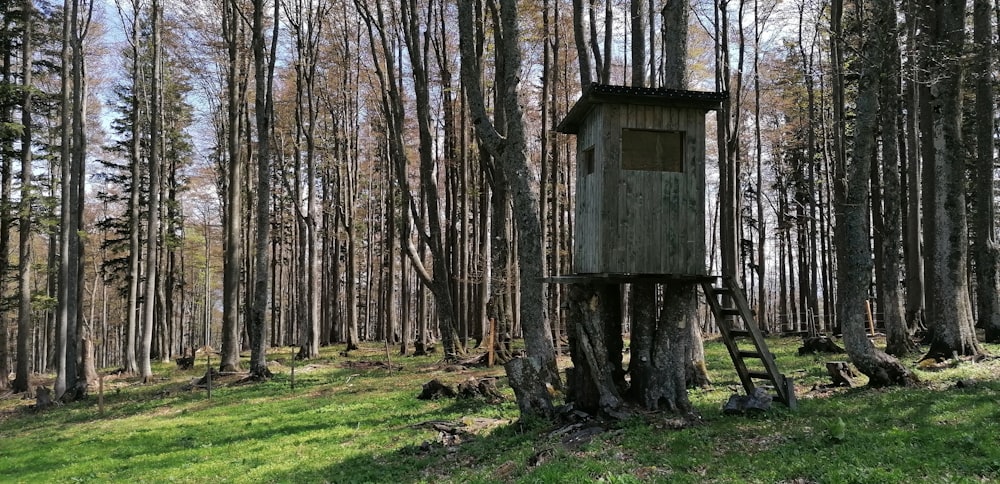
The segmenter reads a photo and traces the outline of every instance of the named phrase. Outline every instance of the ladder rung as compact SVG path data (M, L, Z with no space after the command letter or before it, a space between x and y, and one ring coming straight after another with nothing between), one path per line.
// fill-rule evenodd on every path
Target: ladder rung
M735 330L730 330L729 333L731 337L750 337L752 336L751 332L744 330L737 330L733 329Z
M732 293L731 289L730 289L726 287L718 287L712 286L711 288L713 295L731 294Z
M742 313L736 308L721 308L720 313L725 316L738 316Z
M769 373L765 372L753 371L748 372L748 376L752 378L759 379L773 380L772 376Z
M741 350L740 352L739 350L739 355L744 358L756 358L760 359L764 357L763 356L762 354L756 351L749 351Z

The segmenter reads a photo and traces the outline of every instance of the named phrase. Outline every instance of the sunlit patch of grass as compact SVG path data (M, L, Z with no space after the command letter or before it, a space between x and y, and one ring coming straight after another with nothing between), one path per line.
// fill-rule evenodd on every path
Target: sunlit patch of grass
M236 376L218 383L209 400L204 389L191 389L187 384L204 373L204 360L189 372L159 364L155 371L164 379L142 386L134 377L108 378L103 413L99 411L95 397L35 413L24 409L31 401L12 398L0 402L0 475L4 481L177 482L578 482L774 482L787 481L826 482L987 481L1000 479L1000 408L995 403L1000 392L1000 360L961 363L931 372L917 371L923 381L917 388L815 390L828 382L824 361L847 359L846 355L797 355L797 338L768 340L783 372L795 378L801 407L793 413L777 403L769 414L753 417L722 416L721 405L739 384L725 348L715 340L705 346L713 387L688 394L703 423L681 429L666 424L666 416L642 415L617 424L584 445L569 448L550 435L551 425L538 422L517 422L518 412L511 390L499 382L509 401L495 406L479 400L416 400L421 385L433 377L455 384L471 375L504 375L501 367L448 374L434 357L390 357L402 370L347 368L344 361L385 361L382 345L366 346L343 359L335 348L324 349L321 358L296 364L295 387L291 388L291 349L274 350L275 378L265 383L235 385ZM443 446L428 422L472 423L474 418L499 420L471 433L456 447ZM903 363L915 365L918 354ZM970 384L956 388L958 379ZM995 355L1000 347L987 347Z

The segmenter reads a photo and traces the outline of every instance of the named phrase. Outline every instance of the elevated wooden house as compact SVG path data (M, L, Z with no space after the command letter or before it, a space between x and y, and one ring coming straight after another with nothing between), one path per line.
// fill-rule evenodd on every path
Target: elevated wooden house
M574 251L574 273L579 274L689 276L705 275L705 114L716 109L727 96L723 93L628 87L594 84L587 89L556 129L562 133L575 134L577 138L577 168Z

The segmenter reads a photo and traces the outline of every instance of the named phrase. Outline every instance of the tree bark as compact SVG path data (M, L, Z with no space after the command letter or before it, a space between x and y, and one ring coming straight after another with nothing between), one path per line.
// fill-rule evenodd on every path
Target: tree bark
M608 415L618 415L624 402L623 395L627 388L622 367L621 328L621 307L618 286L602 284L571 284L568 293L569 316L568 333L573 367L567 370L567 400L583 411Z
M584 23L584 9L583 0L573 0L572 5L573 31L578 60L580 65L579 72L581 89L584 89L592 83L592 69L590 55L587 49L586 37Z
M646 11L649 5L648 0L630 0L630 21L632 30L631 35L631 53L632 57L631 72L631 83L633 87L645 87L647 78L645 73L646 65L646 23L648 19L648 15Z
M898 137L898 124L900 75L897 15L895 3L879 3L881 8L875 9L876 23L887 32L873 33L883 44L884 53L882 57L885 61L881 67L879 78L880 90L879 96L881 129L883 221L882 225L881 264L882 299L880 303L886 332L886 353L896 356L903 356L916 351L916 346L910 336L904 315L900 267L902 252L902 202Z
M143 319L142 336L139 352L140 375L144 383L150 383L152 378L151 356L156 309L158 274L160 195L160 160L162 143L161 82L161 47L160 43L162 12L159 0L152 0L151 13L152 47L152 64L150 98L149 103L151 124L149 138L148 174L150 183L147 207L146 248L146 263L145 287L143 303Z
M656 314L656 285L648 283L632 283L632 301L633 317L631 357L629 371L631 378L629 396L648 410L661 410L683 414L692 410L687 394L686 379L690 352L691 332L688 326L692 322L691 314L695 309L695 285L682 282L664 283L662 311L658 318Z
M500 5L500 23L502 43L496 47L497 52L502 53L503 77L496 80L497 88L502 91L505 101L502 108L506 122L506 136L502 137L487 114L481 85L482 79L481 72L473 52L473 15L471 3L462 1L459 7L459 18L463 84L465 85L473 122L478 137L494 157L500 160L505 177L510 182L517 237L517 252L520 287L520 319L523 329L527 354L542 363L548 370L547 382L556 387L561 386L556 365L550 327L545 317L542 284L542 272L541 225L539 220L538 199L533 172L528 163L527 146L524 130L524 117L518 96L518 88L521 65L517 2L512 0L501 0Z
M932 310L932 338L928 356L975 355L982 352L975 334L969 295L967 267L968 236L965 193L967 183L961 126L963 107L961 89L964 76L963 56L964 52L966 5L964 0L937 0L934 4L934 49L936 61L931 82L931 111L921 114L932 117L934 160L933 184L934 240L932 246L934 306Z
M227 45L228 61L226 68L227 98L226 150L227 154L225 190L226 194L225 213L224 218L223 311L220 364L219 370L223 372L236 372L239 368L240 299L241 279L243 264L243 238L241 232L243 209L244 160L240 141L243 110L243 87L240 57L240 42L243 37L242 21L235 0L223 0L222 33Z
M974 0L974 37L976 57L974 62L976 75L976 93L975 98L977 159L975 173L975 220L977 304L978 326L985 329L985 341L993 343L1000 343L1000 266L1000 247L997 242L995 232L994 185L994 107L995 103L992 83L993 39L991 16L993 5L989 0Z
M838 314L843 330L845 347L853 362L861 372L869 376L869 384L874 387L894 385L906 386L916 382L915 376L897 360L874 347L867 335L865 305L872 267L872 251L869 241L870 224L867 214L870 201L870 169L873 159L878 110L878 72L884 59L887 34L883 31L889 27L882 23L889 16L876 14L869 30L875 38L866 39L865 50L868 56L861 59L861 75L856 103L857 113L854 140L854 149L846 164L838 166L837 181L838 202L836 231L841 244L837 246L838 265L841 277L838 286ZM890 0L877 0L873 5L877 13L888 9ZM838 8L834 15L841 14Z
M18 324L15 378L12 387L15 392L22 393L28 392L30 388L30 342L33 322L31 305L32 289L32 249L31 245L32 223L32 206L35 199L33 184L32 149L33 136L32 105L33 98L32 77L34 42L33 36L35 11L32 0L24 0L23 4L24 20L24 34L22 38L22 83L24 87L22 102L21 183L18 230L19 235L18 248Z
M250 341L250 378L267 379L272 376L266 362L267 336L266 314L269 301L268 287L271 274L269 270L269 255L271 187L271 153L270 144L273 113L273 81L276 56L276 46L279 28L279 2L275 1L272 21L273 25L269 49L265 44L265 0L254 0L252 26L251 30L255 86L255 102L257 153L257 168L255 221L256 228L254 246L255 262L253 294L247 331Z

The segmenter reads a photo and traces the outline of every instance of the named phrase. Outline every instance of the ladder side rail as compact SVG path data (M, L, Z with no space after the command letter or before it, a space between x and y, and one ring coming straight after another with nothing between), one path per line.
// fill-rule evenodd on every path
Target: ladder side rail
M711 310L716 319L724 342L743 386L748 395L753 393L756 387L754 383L746 364L740 354L735 340L731 334L731 320L722 313L722 307L720 303L719 298L715 291L715 287L710 282L703 282L702 287Z

